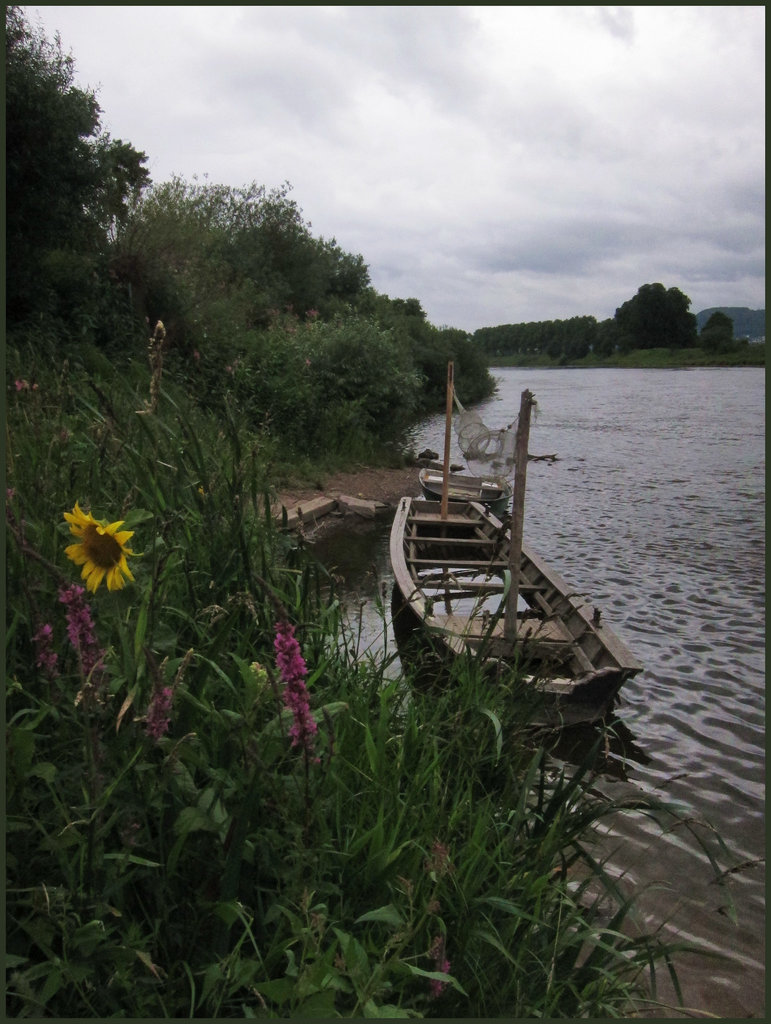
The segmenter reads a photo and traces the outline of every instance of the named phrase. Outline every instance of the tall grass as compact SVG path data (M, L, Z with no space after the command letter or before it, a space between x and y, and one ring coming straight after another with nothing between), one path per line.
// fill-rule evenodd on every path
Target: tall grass
M39 386L15 388L22 368L14 365L8 407L7 599L7 1014L14 1017L591 1017L625 1015L654 997L658 971L675 974L676 949L635 919L633 903L597 859L593 831L619 811L667 816L652 800L609 801L592 790L589 766L557 772L541 748L527 751L508 681L492 690L472 664L461 666L451 686L425 693L393 668L392 655L361 652L326 571L270 518L271 440L245 428L237 407L224 403L220 419L203 412L170 383L163 386L156 414L146 413L147 374L82 372L41 363L24 369ZM136 579L117 591L81 595L92 622L93 668L75 648L63 598L79 574L63 552L71 538L62 516L76 503L132 531L130 566ZM274 647L278 622L290 625L299 646L316 732L312 743L292 745L292 717Z

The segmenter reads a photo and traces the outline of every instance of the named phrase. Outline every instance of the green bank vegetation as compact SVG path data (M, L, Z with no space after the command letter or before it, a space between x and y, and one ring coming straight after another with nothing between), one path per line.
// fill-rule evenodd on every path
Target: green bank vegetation
M489 366L517 366L555 368L587 368L614 367L630 369L679 369L701 367L722 367L765 366L765 344L753 344L738 347L734 350L717 354L708 352L698 347L691 349L672 349L660 347L643 350L632 350L626 353L617 352L610 356L604 357L590 353L581 359L573 360L554 359L544 354L533 355L521 353L490 357Z
M721 841L681 812L639 792L612 800L599 785L600 747L577 768L555 760L527 728L515 673L491 690L473 664L461 665L445 689L426 693L389 650L384 616L383 648L368 651L329 574L269 513L279 476L307 460L373 457L394 442L402 425L442 393L448 357L482 395L490 385L486 364L465 334L431 328L415 300L391 300L370 290L361 261L314 237L286 193L172 182L148 192L133 148L99 135L97 106L72 86L70 62L7 8L9 179L25 217L9 216L9 234L21 245L9 288L6 443L6 1013L13 1018L600 1017L645 1013L655 1004L662 971L677 995L677 946L635 911L636 892L604 867L600 838L617 814L645 814L665 828L691 829L717 874ZM51 143L28 187L22 188L37 131Z

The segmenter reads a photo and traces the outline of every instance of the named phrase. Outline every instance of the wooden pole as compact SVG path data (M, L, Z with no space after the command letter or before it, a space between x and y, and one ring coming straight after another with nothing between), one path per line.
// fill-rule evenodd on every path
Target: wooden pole
M524 511L530 423L532 407L535 403L533 394L527 389L522 393L515 448L515 473L510 532L509 567L512 579L504 620L504 636L515 645L517 640L517 610L520 580L520 570L524 523Z
M453 403L453 388L454 384L453 373L454 363L450 361L447 368L446 407L445 441L444 448L442 495L440 510L441 519L446 519L448 515L449 487L450 450L451 442L451 427Z

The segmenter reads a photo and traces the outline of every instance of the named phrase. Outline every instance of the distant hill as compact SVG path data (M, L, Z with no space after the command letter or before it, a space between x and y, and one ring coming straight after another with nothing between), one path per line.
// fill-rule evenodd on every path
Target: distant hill
M711 315L716 312L721 312L732 319L734 327L734 337L738 339L745 337L751 341L765 337L765 309L755 310L745 307L711 307L696 314L699 333Z

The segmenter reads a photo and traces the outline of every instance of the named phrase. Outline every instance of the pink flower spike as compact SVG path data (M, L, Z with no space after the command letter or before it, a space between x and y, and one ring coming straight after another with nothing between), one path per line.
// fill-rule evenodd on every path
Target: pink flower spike
M94 632L95 628L90 607L85 600L85 591L82 586L75 584L68 587L62 587L59 592L59 601L66 606L67 633L71 644L78 655L84 676L96 685L101 681L104 665L105 651L100 648Z
M169 686L154 691L148 711L146 722L146 733L157 743L167 731L170 726L173 691Z
M43 624L33 637L36 647L36 666L42 668L49 679L53 680L59 676L58 665L58 656L52 646L53 630L51 624Z
M443 936L437 936L434 940L428 954L434 962L434 970L439 973L445 974L449 974L451 965L445 954L445 942ZM430 997L435 998L439 997L446 987L446 983L433 979L430 982Z
M283 697L284 705L292 711L294 721L289 731L293 747L301 745L308 754L314 751L314 740L318 727L311 714L309 696L305 682L307 667L294 634L294 626L286 622L279 622L276 626L276 635L274 643L277 667L284 685Z

